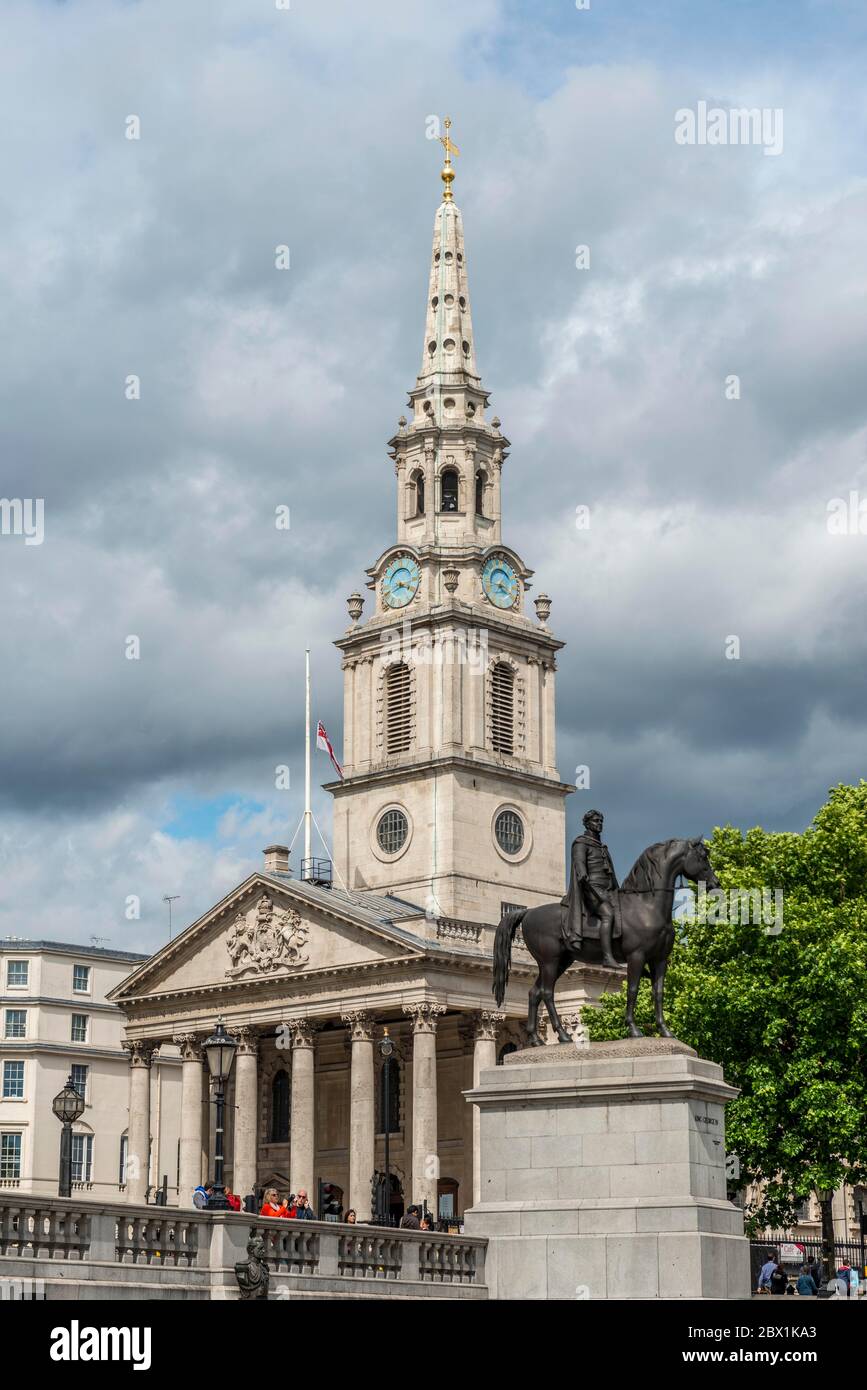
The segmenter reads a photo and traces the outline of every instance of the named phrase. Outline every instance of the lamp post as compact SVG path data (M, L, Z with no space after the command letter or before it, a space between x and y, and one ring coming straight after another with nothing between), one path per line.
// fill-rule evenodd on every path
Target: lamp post
M225 1194L223 1175L224 1156L223 1139L225 1086L230 1074L238 1044L225 1030L222 1019L218 1019L214 1033L202 1043L215 1093L216 1112L214 1170L213 1190L207 1201L207 1209L220 1211L231 1210Z
M832 1204L834 1192L833 1188L816 1188L816 1194L820 1204L822 1232L822 1255L827 1280L833 1279L836 1271L835 1246Z
M383 1103L384 1139L385 1143L384 1154L385 1173L383 1186L384 1194L381 1204L381 1225L391 1225L390 1153L390 1074L389 1061L394 1051L394 1045L388 1034L388 1028L384 1026L383 1035L378 1047L383 1061Z
M71 1073L66 1084L51 1103L53 1112L62 1125L60 1152L59 1197L71 1197L72 1135L72 1125L81 1115L85 1108L85 1101L74 1086Z

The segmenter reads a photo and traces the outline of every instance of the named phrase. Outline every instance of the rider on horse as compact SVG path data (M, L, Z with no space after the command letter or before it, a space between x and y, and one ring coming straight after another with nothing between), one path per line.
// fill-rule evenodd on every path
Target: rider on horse
M613 957L612 942L615 913L615 895L619 887L609 850L601 841L603 817L599 811L589 810L582 819L586 831L574 840L571 849L571 872L569 889L561 904L569 909L564 917L563 940L568 949L580 954L582 948L586 914L598 918L600 925L600 943L604 966L617 969L619 964Z

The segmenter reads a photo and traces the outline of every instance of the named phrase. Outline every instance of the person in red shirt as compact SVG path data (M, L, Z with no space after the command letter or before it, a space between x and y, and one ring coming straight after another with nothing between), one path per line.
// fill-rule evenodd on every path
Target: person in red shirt
M288 1215L287 1206L286 1202L279 1203L278 1195L276 1189L271 1188L265 1192L263 1204L260 1210L260 1216L275 1217L283 1217Z
M229 1186L227 1184L224 1189L226 1198L230 1206L233 1211L240 1212L241 1208L241 1199L233 1193Z

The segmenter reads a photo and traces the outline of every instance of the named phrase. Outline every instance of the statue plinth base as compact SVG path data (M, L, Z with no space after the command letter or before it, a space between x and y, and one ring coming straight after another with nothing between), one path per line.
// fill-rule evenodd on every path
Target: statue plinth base
M674 1039L645 1038L593 1044L580 1050L570 1045L544 1046L510 1054L504 1065L482 1071L477 1088L464 1094L480 1108L480 1199L465 1215L466 1233L489 1238L486 1276L492 1297L503 1299L730 1299L750 1296L749 1250L741 1211L726 1198L724 1106L739 1093L725 1082L721 1068Z

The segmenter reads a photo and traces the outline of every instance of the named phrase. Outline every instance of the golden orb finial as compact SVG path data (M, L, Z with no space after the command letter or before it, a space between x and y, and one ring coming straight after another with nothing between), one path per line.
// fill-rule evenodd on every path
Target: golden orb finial
M441 176L444 186L443 200L448 201L454 200L451 188L455 175L451 165L451 154L460 155L459 149L451 140L449 134L452 123L450 118L446 117L444 121L445 135L438 137L445 150L445 158Z

